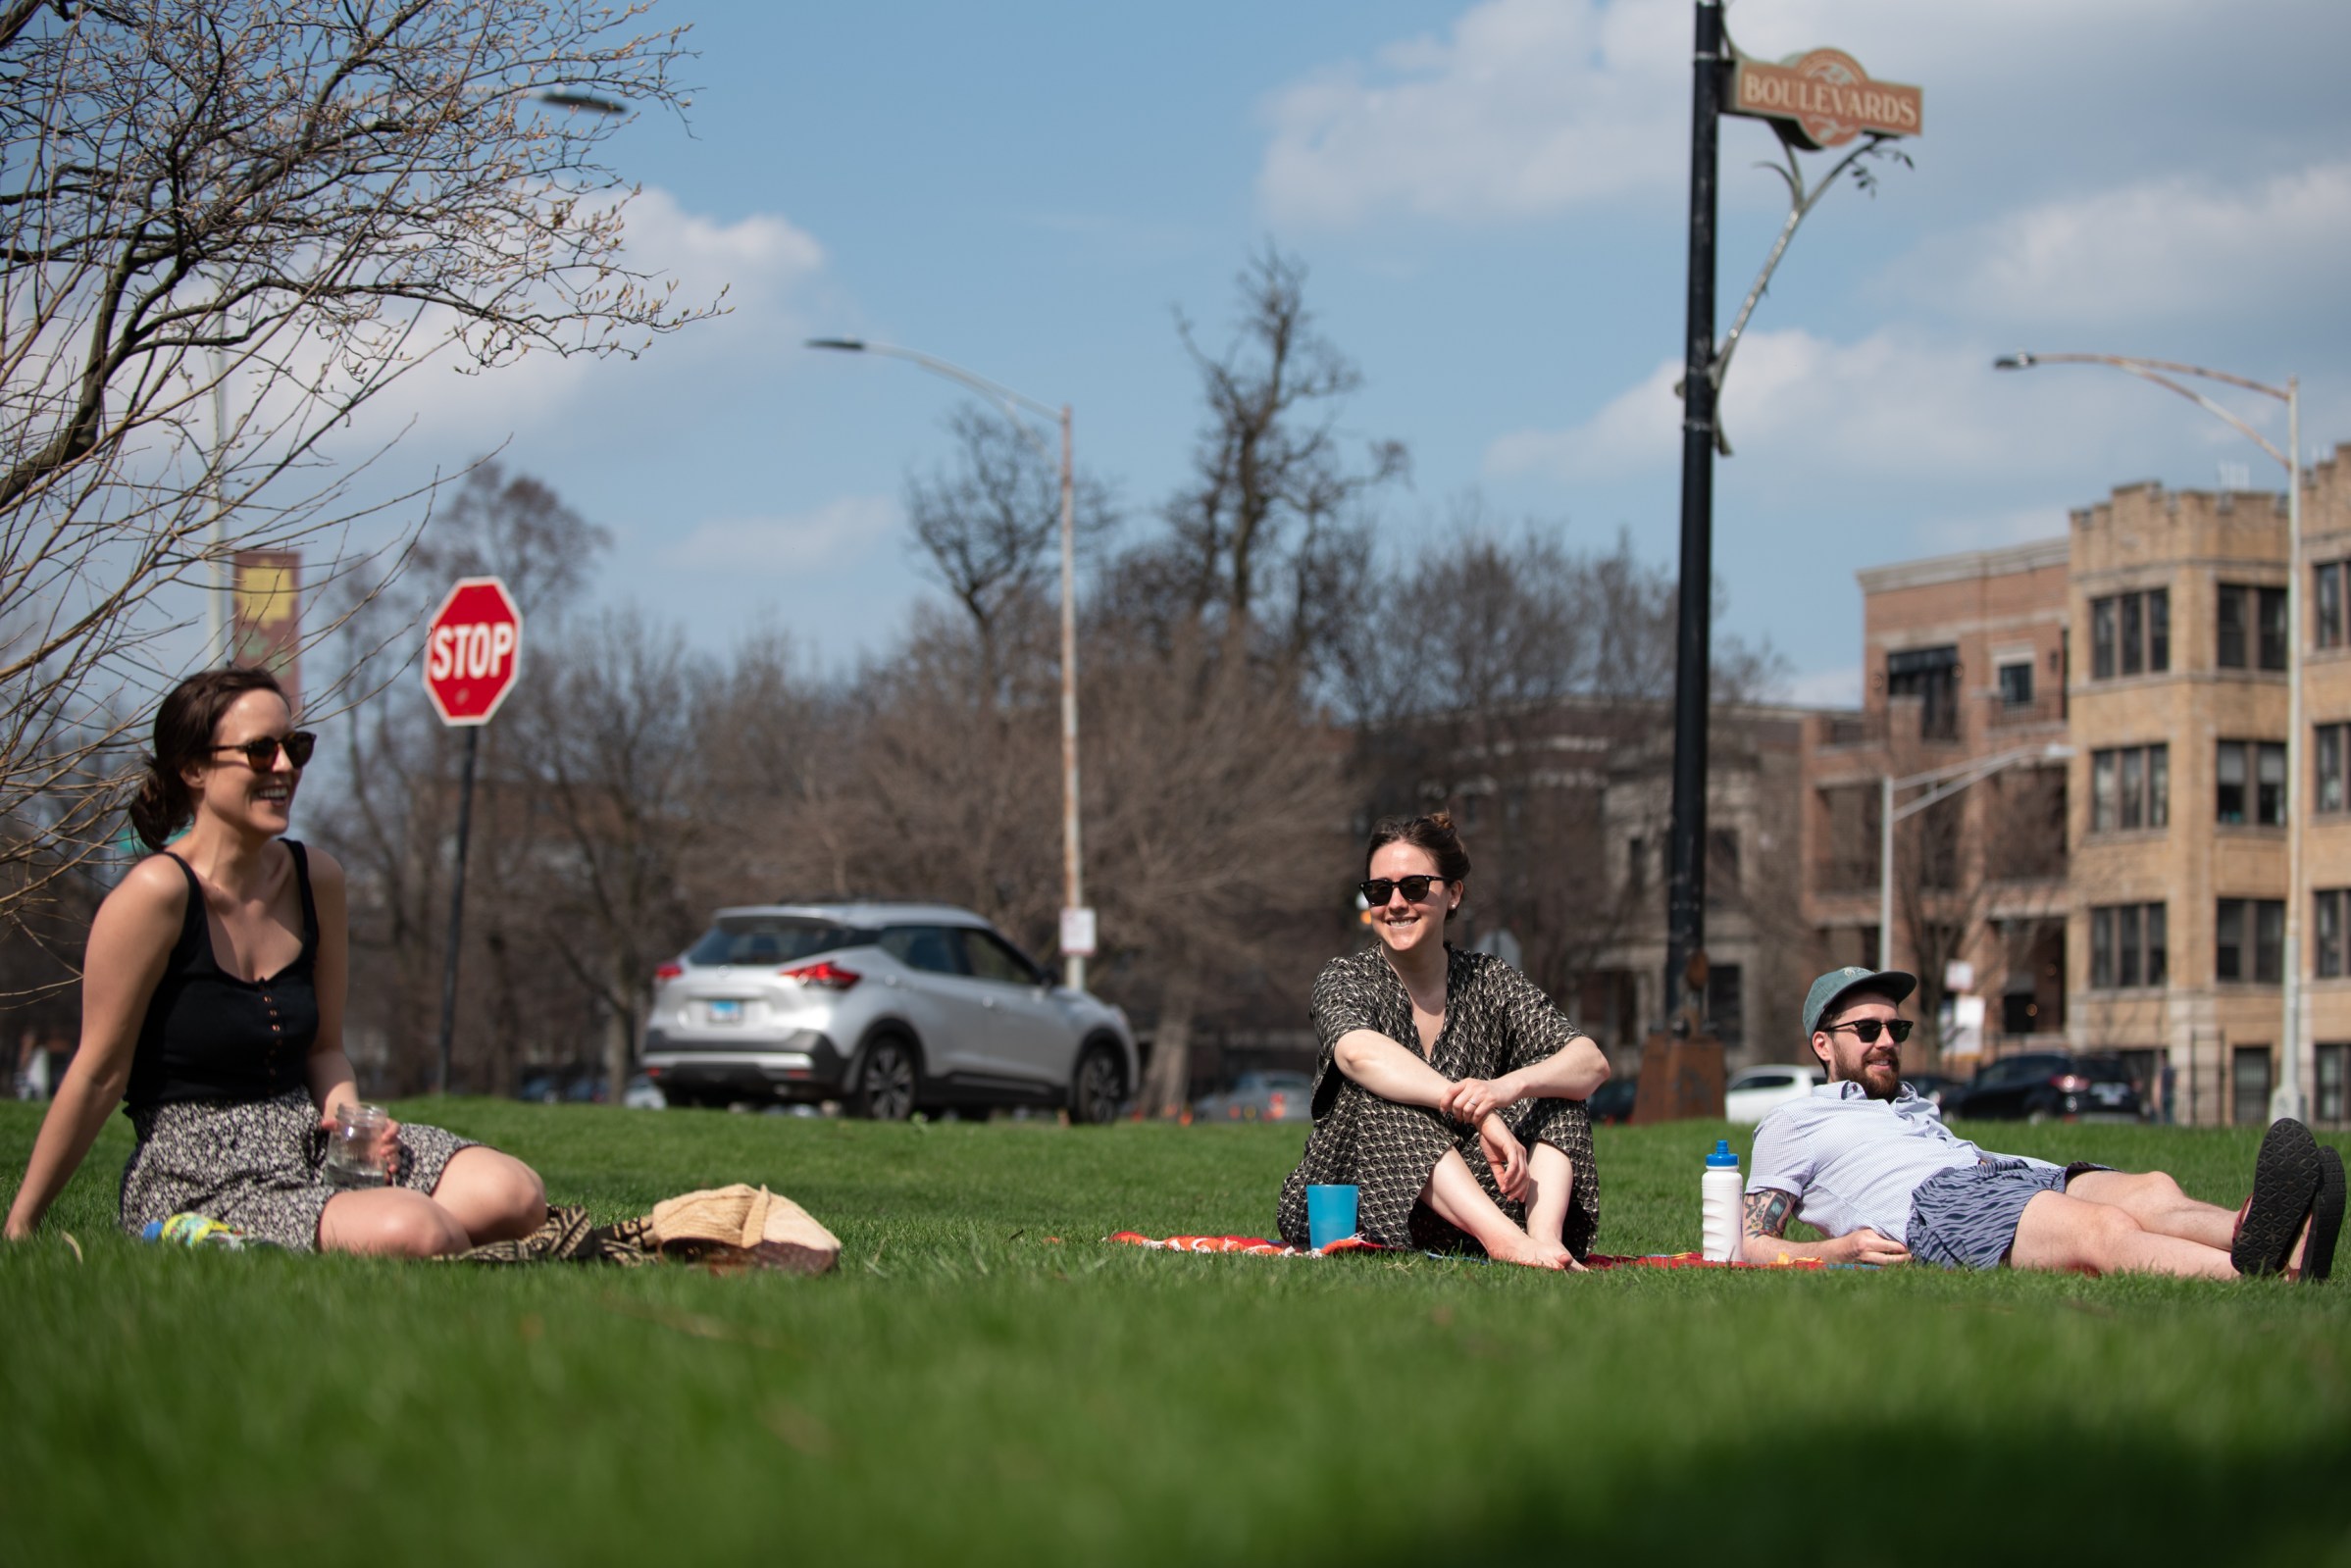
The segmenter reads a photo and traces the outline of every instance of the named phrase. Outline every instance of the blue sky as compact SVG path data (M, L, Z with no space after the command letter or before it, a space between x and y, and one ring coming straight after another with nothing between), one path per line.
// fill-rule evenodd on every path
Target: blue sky
M632 248L704 294L727 282L734 314L660 342L639 362L532 363L470 383L431 367L407 385L402 466L457 465L493 442L617 535L601 591L677 621L713 648L765 624L786 628L828 666L886 645L925 588L906 550L898 498L905 471L944 460L953 389L904 365L803 352L807 334L864 334L950 358L1047 402L1074 402L1081 461L1114 482L1140 528L1182 476L1197 422L1195 385L1171 326L1179 306L1221 341L1235 271L1267 236L1305 259L1324 328L1366 373L1347 428L1408 443L1414 485L1385 503L1385 537L1413 548L1469 489L1495 513L1605 547L1621 527L1655 560L1674 554L1689 77L1690 6L1680 0L1492 0L1470 6L1369 0L1153 8L1032 4L807 6L662 0L657 17L693 24L690 125L647 118L615 138L614 162L645 188L632 214ZM1994 375L1991 356L2021 346L2196 359L2266 379L2303 376L2306 447L2350 440L2351 102L2338 86L2351 14L2338 0L1979 0L1932 7L1882 0L1737 0L1733 37L1766 59L1828 44L1926 92L1916 169L1828 196L1803 230L1731 373L1723 417L1739 455L1717 467L1716 552L1732 631L1772 640L1810 700L1858 696L1859 567L2062 533L2066 512L2136 478L2209 487L2225 462L2273 484L2260 451L2187 405L2109 371ZM1785 212L1762 124L1728 121L1723 136L1723 326Z

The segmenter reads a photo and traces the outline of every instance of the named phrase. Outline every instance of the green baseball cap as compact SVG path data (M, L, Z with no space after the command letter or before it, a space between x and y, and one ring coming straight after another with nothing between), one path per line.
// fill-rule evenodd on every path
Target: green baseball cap
M1917 983L1915 975L1897 970L1874 971L1859 966L1847 966L1822 974L1810 986L1804 1006L1803 1036L1806 1040L1819 1028L1819 1022L1847 993L1859 989L1868 989L1882 992L1898 1004L1916 989Z

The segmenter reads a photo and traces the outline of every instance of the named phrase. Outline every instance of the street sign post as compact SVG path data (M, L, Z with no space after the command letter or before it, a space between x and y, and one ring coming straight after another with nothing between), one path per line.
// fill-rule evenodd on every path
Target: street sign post
M472 801L481 729L489 722L515 685L522 644L522 616L502 582L494 577L460 579L429 622L424 664L424 680L428 695L444 725L466 729L438 1043L436 1092L448 1093Z
M1739 52L1724 32L1724 0L1696 0L1683 400L1683 442L1672 784L1667 849L1667 934L1662 1017L1695 1035L1704 1012L1704 992L1686 983L1705 947L1708 755L1711 685L1712 467L1715 452L1730 453L1716 415L1722 379L1747 321L1802 219L1843 173L1890 139L1917 135L1922 126L1922 92L1916 86L1872 79L1855 58L1835 49L1816 49L1777 64L1752 59ZM1787 149L1788 169L1768 165L1788 182L1792 210L1767 262L1719 349L1715 340L1715 240L1719 120L1726 114L1770 119ZM1861 139L1809 194L1794 149L1828 150Z

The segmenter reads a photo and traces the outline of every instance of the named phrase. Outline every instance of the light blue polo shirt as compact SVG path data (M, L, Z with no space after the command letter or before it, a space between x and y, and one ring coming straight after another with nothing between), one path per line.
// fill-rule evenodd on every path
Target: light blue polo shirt
M1754 1144L1748 1194L1776 1189L1798 1197L1797 1217L1832 1239L1865 1227L1905 1244L1913 1197L1919 1185L1941 1172L2018 1156L1990 1155L1944 1126L1938 1108L1904 1084L1893 1101L1872 1100L1860 1084L1848 1081L1818 1085L1807 1098L1776 1107L1760 1123ZM2034 1168L2057 1169L2050 1162L2026 1159Z

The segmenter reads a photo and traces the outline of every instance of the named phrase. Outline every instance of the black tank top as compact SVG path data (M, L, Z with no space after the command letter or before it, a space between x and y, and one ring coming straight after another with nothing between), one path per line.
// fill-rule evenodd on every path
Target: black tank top
M230 976L216 962L202 888L193 870L176 855L169 856L187 881L187 902L182 927L144 1016L125 1096L128 1109L188 1100L257 1101L306 1087L306 1060L320 1027L315 979L319 927L303 844L283 840L292 857L302 913L302 947L280 973L258 982Z

